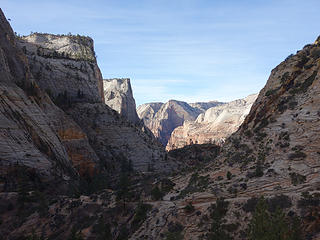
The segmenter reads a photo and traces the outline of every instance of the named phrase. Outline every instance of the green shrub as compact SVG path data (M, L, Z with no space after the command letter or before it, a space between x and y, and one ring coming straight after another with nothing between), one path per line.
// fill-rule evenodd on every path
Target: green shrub
M218 198L215 204L212 204L210 208L211 226L208 235L208 239L213 240L217 239L222 240L230 240L232 239L228 232L227 231L227 225L223 224L223 219L225 216L228 210L229 202L227 202L222 198Z
M135 213L134 218L131 225L133 230L134 231L138 229L145 220L147 218L147 214L152 208L152 206L148 204L141 203L140 202L135 210Z
M304 183L306 180L306 176L301 175L297 173L290 173L291 181L291 182L294 186Z
M153 200L158 201L158 200L162 200L162 198L164 195L164 193L160 190L158 186L155 186L151 191L151 196Z
M230 180L231 180L232 176L232 173L229 171L228 170L226 177L227 175L227 179Z
M279 90L277 89L272 89L268 90L265 94L265 96L275 95L274 94Z
M282 84L283 84L289 79L290 75L290 73L289 72L285 72L282 76L280 81L281 83Z
M312 195L307 192L305 192L302 194L302 198L298 201L298 207L300 208L311 207L309 206L315 207L320 206L320 194L318 193L316 193Z
M194 173L191 177L190 179L187 187L181 191L178 197L181 198L185 197L188 193L200 192L204 191L207 187L209 182L209 175L203 176L199 176L198 173Z
M180 223L176 222L177 223L170 222L168 225L168 232L165 233L165 239L168 240L183 240L184 238L182 232L184 228Z
M311 76L310 76L301 84L300 85L296 85L295 88L290 91L291 94L300 94L306 92L309 87L310 86L311 86L316 77L318 73L318 71L314 71Z
M275 212L279 207L279 209L283 209L290 208L292 206L292 202L290 198L288 196L281 194L268 199L267 202L269 212Z
M99 240L112 240L112 236L110 224L105 222L104 218L102 217L100 217L97 223L93 226L93 230L92 231L97 235L96 239Z
M248 199L246 203L242 206L242 209L246 212L252 212L254 211L259 200L257 197L253 197L249 199Z
M249 138L253 136L252 132L249 130L247 130L244 132L245 136L249 137Z
M187 213L191 213L194 212L195 209L191 202L190 202L184 207L184 211Z
M267 208L267 203L265 199L261 197L258 202L256 206L255 210L249 223L249 240L302 240L302 237L300 223L298 219L290 219L286 217L283 211L278 208L274 213L270 213Z
M310 54L312 58L317 59L320 57L320 48L312 48L310 52L312 54Z
M262 164L259 160L256 165L255 173L255 177L262 177L264 173L263 174L263 169Z
M129 236L129 231L126 225L124 224L120 226L119 234L117 238L117 240L127 240Z
M84 240L83 235L82 237L81 231L77 231L76 228L72 228L72 230L70 236L69 235L68 240Z
M309 58L307 56L303 55L299 60L297 64L296 63L296 67L301 68L303 68L305 64L309 61Z
M293 153L289 154L289 158L290 160L299 159L303 159L307 157L307 155L303 152L298 150Z

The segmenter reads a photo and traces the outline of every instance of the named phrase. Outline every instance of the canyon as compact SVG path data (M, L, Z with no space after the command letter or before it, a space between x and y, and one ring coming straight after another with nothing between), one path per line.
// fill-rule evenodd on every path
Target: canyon
M264 213L271 217L278 217L277 225L283 239L306 239L315 240L320 238L320 189L319 110L320 94L320 38L287 58L272 70L264 88L257 94L227 103L215 102L189 104L181 101L171 100L166 103L153 103L141 105L136 109L129 79L103 79L96 59L93 40L89 37L74 35L58 35L43 33L34 33L28 36L16 36L1 9L0 11L0 238L12 240L25 239L189 239L252 239L253 223L263 199L265 206Z

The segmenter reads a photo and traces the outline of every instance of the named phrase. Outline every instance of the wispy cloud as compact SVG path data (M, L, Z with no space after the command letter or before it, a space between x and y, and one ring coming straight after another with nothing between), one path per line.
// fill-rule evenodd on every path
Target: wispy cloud
M226 101L245 96L263 87L271 70L287 56L309 43L314 41L318 34L318 25L320 18L318 11L320 4L319 0L277 0L265 1L247 0L239 1L235 0L225 1L199 0L141 0L137 1L125 0L93 0L89 2L84 0L54 0L50 1L36 0L31 1L13 0L1 0L1 6L16 31L22 34L27 34L31 31L83 34L93 36L99 65L105 78L114 77L131 77L135 98L139 104L149 101L166 101L173 98L188 101L203 101L216 99Z

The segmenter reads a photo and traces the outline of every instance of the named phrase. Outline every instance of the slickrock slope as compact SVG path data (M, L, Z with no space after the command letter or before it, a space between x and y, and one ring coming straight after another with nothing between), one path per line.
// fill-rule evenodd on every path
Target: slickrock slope
M176 184L174 190L164 197L165 201L158 202L153 205L159 210L151 214L140 229L130 239L138 239L143 235L152 236L152 239L161 239L168 234L178 234L186 239L209 238L210 234L218 234L215 229L211 229L212 223L218 224L213 217L217 205L210 207L219 197L224 197L227 203L225 217L223 213L221 231L230 235L234 239L247 239L248 231L245 230L257 203L256 197L263 195L267 198L269 211L274 211L278 207L284 211L287 220L281 221L293 221L295 215L301 219L300 229L303 235L301 239L320 239L319 221L320 193L319 185L320 181L320 158L319 154L320 130L319 106L320 98L320 43L319 39L313 44L307 45L295 55L289 57L273 70L265 86L261 91L244 122L236 133L227 139L218 158L206 167L199 169L197 173L176 177L171 179ZM179 226L173 230L172 225Z
M187 103L181 101L171 100L164 104L160 103L156 103L144 104L138 107L137 111L139 116L143 120L145 124L159 140L165 147L169 139L173 130L177 127L182 125L186 121L194 121L200 113L202 113L206 106L208 107L213 105L217 105L222 104L214 101L207 104L199 103L195 103L193 107Z
M180 148L186 145L197 143L200 144L212 142L222 144L226 138L236 131L243 121L249 112L252 105L257 97L257 94L253 94L243 99L236 100L219 106L212 107L203 113L200 114L195 121L184 122L183 126L180 126L174 129L168 142L166 147L168 151L176 148Z
M47 91L55 103L64 110L73 121L80 125L86 136L89 139L90 145L100 159L100 168L106 169L112 174L120 170L120 166L123 161L131 162L135 170L145 171L151 167L159 171L167 171L174 166L164 162L165 152L163 148L143 125L134 126L129 120L138 123L138 117L135 118L135 105L131 89L130 82L126 80L105 81L104 93L100 95L101 90L102 78L101 74L96 62L93 47L93 42L89 37L42 34L35 33L29 36L22 37L20 41L20 46L27 55L33 75L38 76L36 79L42 89ZM108 91L116 96L123 97L123 94L127 94L126 100L127 102L120 112L125 116L121 118L116 112L110 109L104 102L104 95L110 103L110 95L107 94ZM75 155L76 151L72 150Z
M104 95L105 103L110 107L115 110L121 115L125 117L134 123L138 123L140 120L137 114L135 101L133 97L132 88L131 89L130 79L126 78L120 79L104 79L103 82Z

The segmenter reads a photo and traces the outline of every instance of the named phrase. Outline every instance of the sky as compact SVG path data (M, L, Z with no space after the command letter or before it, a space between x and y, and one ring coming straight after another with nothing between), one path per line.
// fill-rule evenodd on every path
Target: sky
M0 6L10 22L15 32L22 35L38 32L59 34L66 33L85 35L93 37L99 66L104 78L130 78L137 105L149 102L164 102L173 99L189 102L217 100L228 101L244 97L253 93L258 93L265 84L272 69L287 57L309 43L313 43L320 33L320 0L174 0L49 0L1 0Z

